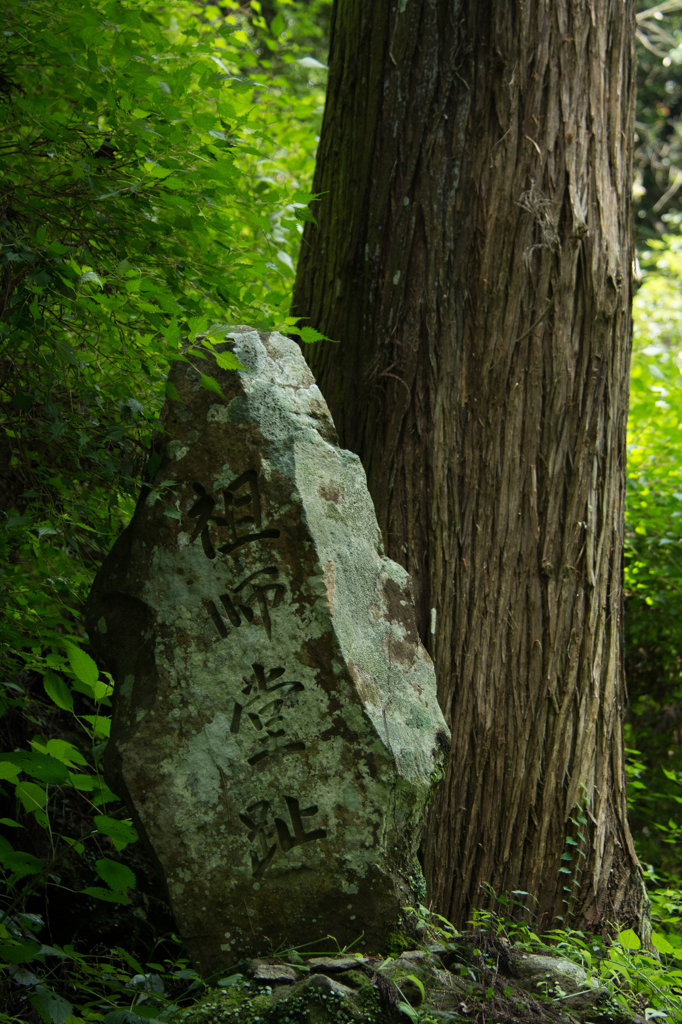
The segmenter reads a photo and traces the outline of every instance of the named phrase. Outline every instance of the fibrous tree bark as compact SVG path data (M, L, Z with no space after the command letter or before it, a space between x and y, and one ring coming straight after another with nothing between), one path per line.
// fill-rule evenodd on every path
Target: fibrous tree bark
M363 459L389 555L405 564L414 580L421 634L435 660L441 704L453 734L448 771L433 804L423 857L434 907L461 927L475 907L490 905L491 893L528 892L541 928L562 920L594 930L613 920L639 927L647 903L627 820L622 728L625 697L621 631L625 436L631 328L631 147L633 135L634 0L336 0L332 23L329 85L314 186L316 224L306 223L292 312L339 343L306 347L306 353L334 416L343 443Z

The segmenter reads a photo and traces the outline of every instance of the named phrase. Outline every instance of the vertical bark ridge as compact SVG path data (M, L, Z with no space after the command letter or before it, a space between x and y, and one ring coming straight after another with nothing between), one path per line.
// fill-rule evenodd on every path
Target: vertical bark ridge
M482 884L501 893L519 888L536 896L541 927L570 916L577 925L595 929L611 918L637 925L645 900L628 826L622 751L623 674L620 631L625 434L630 341L631 183L630 146L633 132L634 0L404 0L380 6L365 0L337 0L333 16L329 87L314 189L324 194L305 230L293 310L340 343L306 351L334 415L342 441L362 457L389 554L407 567L415 581L419 629L436 662L441 704L452 730L452 752L445 780L433 802L424 864L434 906L460 926L487 899Z

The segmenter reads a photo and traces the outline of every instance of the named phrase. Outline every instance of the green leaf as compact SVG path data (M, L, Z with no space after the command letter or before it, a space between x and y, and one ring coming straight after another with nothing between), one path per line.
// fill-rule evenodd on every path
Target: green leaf
M81 275L80 279L80 283L93 282L97 284L102 288L103 286L102 282L99 276L92 270L88 270Z
M35 751L29 752L20 752L8 754L2 754L2 762L12 764L22 771L46 783L53 784L64 783L68 781L68 771L65 765L52 756Z
M285 20L281 12L279 12L272 21L270 25L270 32L276 37L280 35L284 30L286 26Z
M16 851L5 837L0 837L0 865L9 872L20 878L32 874L38 874L42 871L44 866L43 861L28 853L21 851Z
M222 399L224 396L220 387L215 378L201 373L201 381L204 388L219 395Z
M88 654L72 644L65 644L70 665L77 679L93 690L94 693L99 677L99 671L94 661Z
M40 948L40 955L45 955L56 956L60 958L73 960L74 958L71 954L66 952L59 947L50 946L42 944Z
M17 782L19 774L21 770L17 765L7 761L0 761L0 780L13 782Z
M105 1014L101 1024L146 1024L146 1020L137 1014L129 1010L113 1010Z
M103 815L96 815L93 820L96 827L99 832L110 837L115 845L117 850L121 851L128 845L136 841L138 837L136 830L130 822L122 821Z
M639 950L641 947L641 942L639 938L632 929L627 929L618 933L617 939L623 948L629 950Z
M43 685L46 693L55 704L63 710L73 711L73 697L67 685L60 676L48 670L43 677Z
M23 940L11 940L3 942L0 946L0 959L13 964L29 962L40 952L40 944L27 939Z
M298 329L301 339L304 343L309 344L324 340L330 340L324 335L313 328L308 326Z
M97 788L98 784L98 777L89 774L69 772L69 777L74 788L80 792L91 792Z
M409 974L405 976L414 982L420 992L423 1001L426 997L425 989L423 984L419 977L414 974Z
M76 367L79 365L79 360L71 344L63 338L57 337L54 342L57 351L60 357L65 361Z
M83 719L89 723L93 729L95 738L108 738L110 734L111 724L111 719L103 715L83 715Z
M302 222L310 222L317 224L316 218L307 206L305 207L297 207L294 211L296 219Z
M115 892L110 889L105 889L101 887L88 887L80 891L83 894L89 895L102 901L123 904L131 904L130 898L122 893Z
M44 809L47 803L47 795L45 789L32 782L19 782L15 787L15 794L22 804L27 812L35 812Z
M95 862L95 869L100 878L108 884L110 888L117 892L124 892L128 889L136 887L136 878L134 873L126 866L110 859L104 858Z
M404 1001L398 1001L397 1006L405 1015L415 1022L419 1021L420 1013L408 1003Z
M35 988L35 993L30 999L31 1004L37 1009L45 1024L63 1024L69 1017L73 1016L73 1007L62 997L39 985Z
M666 954L675 953L675 948L668 940L665 935L654 931L652 933L651 940L653 945L658 952Z
M216 351L214 354L218 367L224 370L246 370L246 368L232 352L226 351Z
M79 750L70 743L64 740L52 738L48 741L46 747L48 754L68 766L75 764L86 766L88 761Z

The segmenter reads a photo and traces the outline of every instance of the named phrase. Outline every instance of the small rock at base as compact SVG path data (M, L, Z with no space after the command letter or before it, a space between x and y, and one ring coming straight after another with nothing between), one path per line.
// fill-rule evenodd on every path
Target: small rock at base
M327 972L345 971L356 967L365 962L365 958L353 957L319 957L311 958L308 962L309 967L318 971Z
M301 987L306 988L313 988L327 994L332 993L345 996L353 996L352 990L323 974L313 974L305 981Z
M298 973L292 968L288 966L280 964L274 964L252 961L249 967L249 972L255 981L263 982L287 983L292 983L297 981L299 977Z

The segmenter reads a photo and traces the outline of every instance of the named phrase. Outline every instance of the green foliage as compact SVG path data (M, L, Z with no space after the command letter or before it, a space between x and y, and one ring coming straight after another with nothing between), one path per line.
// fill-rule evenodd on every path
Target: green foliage
M651 241L642 256L646 277L634 300L635 333L628 431L628 479L625 582L626 590L626 665L631 707L627 729L631 759L628 771L631 814L641 854L663 876L681 872L676 846L680 835L678 810L682 799L682 763L677 708L682 699L682 561L680 556L682 537L682 376L679 366L682 347L682 309L679 284L682 279L682 244L677 234Z
M82 954L73 945L49 946L41 943L37 937L38 925L31 915L18 915L9 926L9 937L4 940L1 949L7 972L2 1001L10 1012L1 1015L4 1021L21 1020L27 1008L33 1007L45 1024L63 1024L80 1020L110 1024L141 1024L150 1019L165 1020L205 987L187 961L178 957L150 962L143 967L125 948L118 947L103 954Z
M98 904L145 915L132 853L138 834L103 778L99 762L109 734L112 681L87 653L80 611L98 564L131 515L141 479L152 480L156 469L151 444L173 359L198 365L233 323L292 330L309 343L320 337L287 316L295 262L304 220L324 97L324 0L264 12L258 2L212 6L181 0L162 6L146 0L63 0L8 0L0 12L0 112L3 124L0 175L0 561L4 606L0 621L0 721L7 723L0 761L0 797L5 813L0 841L0 957L14 979L43 1020L62 1024L73 1012L75 985L79 1015L116 1024L159 1015L171 1004L162 993L195 984L193 972L171 971L172 979L148 990L147 981L170 967L142 968L126 949L102 956L41 942L42 916L26 909L43 907L46 889L66 893L84 909ZM202 373L204 387L217 391L216 380ZM220 365L239 365L225 351Z
M501 911L477 910L471 922L473 937L480 936L480 950L490 949L485 939L503 940L519 951L565 958L585 970L589 984L598 986L604 990L606 1002L600 1006L599 1020L617 1019L623 1015L644 1015L647 1020L658 1018L676 1021L682 1019L682 936L669 932L653 916L660 929L653 932L651 950L644 950L637 934L630 928L617 932L614 942L606 943L600 938L570 929L555 929L540 935L530 924L511 919L508 912L525 906L517 898L528 894L493 895ZM419 907L420 924L432 940L461 957L462 938L472 938L472 934L460 935L443 919ZM464 964L461 973L469 972L473 979L476 975L475 965ZM556 1004L557 998L537 993L536 998ZM500 955L494 946L491 951L493 961ZM503 994L513 995L511 988Z
M676 0L666 0L661 4L653 4L648 0L639 0L637 18L637 52L638 60L635 153L635 186L633 195L640 234L648 238L655 237L662 231L661 213L678 197L682 159L680 116L682 109L682 5Z

